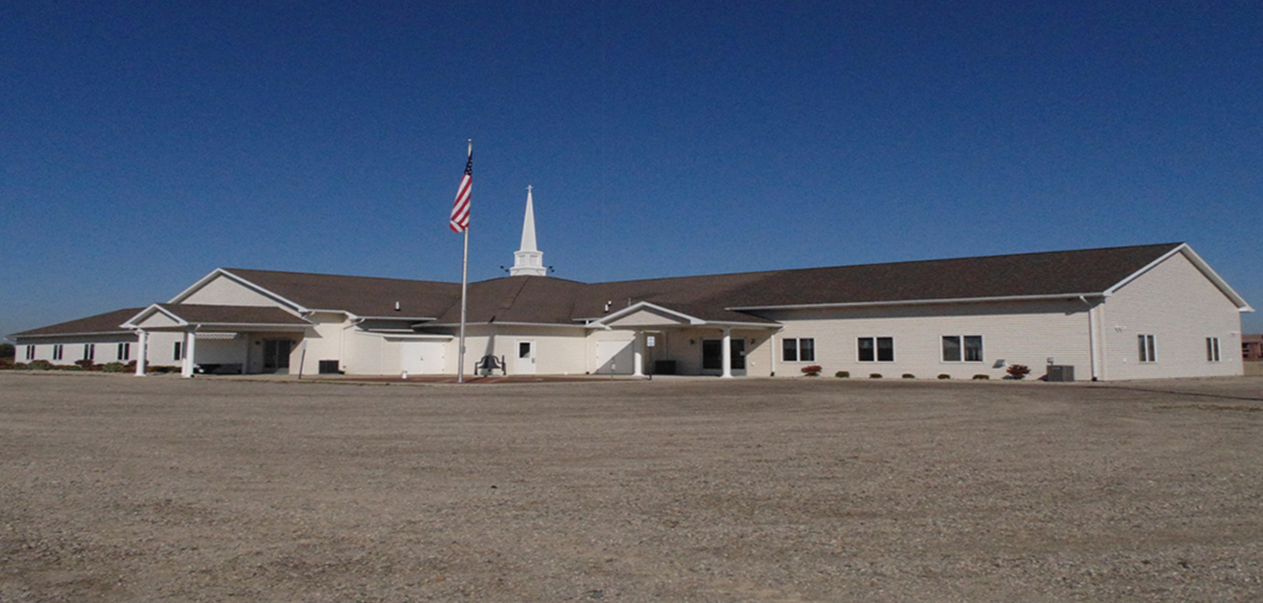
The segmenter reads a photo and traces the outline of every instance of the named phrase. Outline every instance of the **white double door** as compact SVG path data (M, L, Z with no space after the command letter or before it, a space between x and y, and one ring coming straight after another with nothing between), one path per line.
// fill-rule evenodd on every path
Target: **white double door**
M410 374L442 374L445 367L445 343L440 341L404 341L401 345L401 369Z

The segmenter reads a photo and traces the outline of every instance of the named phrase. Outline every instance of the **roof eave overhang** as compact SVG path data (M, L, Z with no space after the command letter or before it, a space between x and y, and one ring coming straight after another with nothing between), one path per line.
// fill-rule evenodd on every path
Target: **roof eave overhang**
M84 332L48 334L32 333L27 333L11 334L4 337L16 340L21 339L69 338L91 336L120 335L131 335L135 332L131 330L118 330L114 331L106 331Z
M643 310L648 309L674 316L686 321L691 325L696 326L706 324L705 320L679 311L664 307L660 305L645 301L641 301L614 312L594 321L586 326L607 327L613 322L623 317Z
M177 323L171 327L183 327L188 325L187 321L165 309L159 304L152 304L142 310L136 315L124 322L120 327L132 330L138 330L142 328L137 324L155 313L161 313Z
M686 326L701 328L707 327L726 328L734 327L757 328L781 328L780 323L733 321L711 320L698 317L649 302L642 301L587 324L586 328L613 328L612 323L625 316L645 309L649 309L677 317L688 324L656 325L639 325L647 328L678 327Z
M789 310L892 306L901 306L943 304L978 303L988 303L1014 301L1042 301L1063 299L1068 300L1077 300L1081 297L1087 298L1096 297L1107 297L1111 294L1107 292L1080 292L1018 296L994 296L988 297L882 301L864 302L854 302L753 306L730 307L724 309L732 311Z
M569 329L578 328L584 328L585 325L578 325L554 323L541 323L501 321L466 322L466 326L476 325L481 326L515 326L534 327L557 328L565 328ZM461 323L439 323L428 322L415 325L422 327L459 327Z
M355 318L363 320L384 320L397 321L428 322L437 320L437 317L416 317L394 316L366 316L350 315Z

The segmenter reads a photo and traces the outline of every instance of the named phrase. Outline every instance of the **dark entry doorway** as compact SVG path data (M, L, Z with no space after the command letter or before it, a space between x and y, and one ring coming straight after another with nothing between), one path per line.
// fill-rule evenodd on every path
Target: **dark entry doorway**
M706 371L722 371L723 365L722 353L723 340L717 339L702 340L702 368ZM744 371L746 367L745 354L745 340L740 338L731 338L730 343L731 354L730 369Z
M288 369L290 365L290 355L293 343L290 339L265 339L264 344L263 367L264 372L277 372L282 369Z

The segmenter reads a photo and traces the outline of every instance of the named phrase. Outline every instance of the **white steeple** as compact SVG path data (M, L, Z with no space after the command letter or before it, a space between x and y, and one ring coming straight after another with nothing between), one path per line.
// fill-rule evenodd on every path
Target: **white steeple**
M531 276L547 276L547 269L542 262L543 253L537 250L532 193L532 186L527 186L528 193L520 249L514 253L514 265L510 270L510 276L526 275Z

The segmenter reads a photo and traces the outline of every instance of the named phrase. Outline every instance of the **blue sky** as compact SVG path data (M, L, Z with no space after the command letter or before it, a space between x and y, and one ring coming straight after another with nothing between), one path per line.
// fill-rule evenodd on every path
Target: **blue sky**
M1263 4L1252 2L480 2L18 2L0 3L0 254L0 333L10 333L110 310L164 301L218 266L459 281L461 237L445 227L471 137L475 146L470 278L496 278L517 247L527 184L534 186L540 249L558 277L594 281L1187 241L1257 308L1263 300ZM1245 314L1245 331L1263 332L1263 316Z

